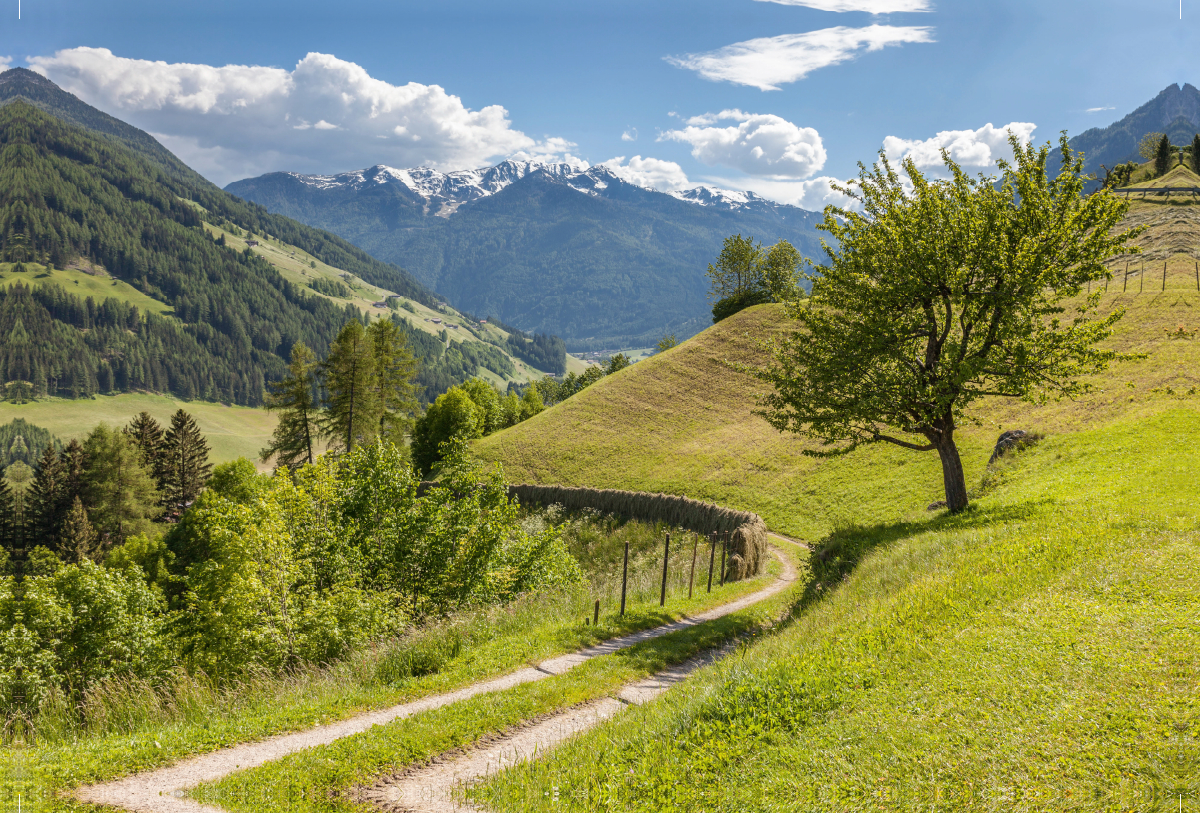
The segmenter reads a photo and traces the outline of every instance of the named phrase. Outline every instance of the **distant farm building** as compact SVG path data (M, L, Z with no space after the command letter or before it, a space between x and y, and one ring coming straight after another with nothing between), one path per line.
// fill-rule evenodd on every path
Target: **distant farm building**
M247 240L246 243L247 247L255 247L260 245L258 240Z

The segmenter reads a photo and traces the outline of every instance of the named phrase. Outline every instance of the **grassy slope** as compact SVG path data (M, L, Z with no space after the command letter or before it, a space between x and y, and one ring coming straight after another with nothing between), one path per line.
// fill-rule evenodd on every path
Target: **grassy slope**
M1196 604L1200 596L1200 528L1195 515L1200 486L1194 475L1200 410L1178 405L1154 417L1122 420L1088 431L1053 437L1005 466L998 485L963 517L941 516L843 529L813 558L817 577L787 628L747 654L693 680L664 701L638 710L565 746L547 760L510 771L475 793L497 810L1006 810L1194 810L1200 787L1200 730ZM550 785L574 790L555 807L542 794Z
M0 286L7 286L19 283L29 286L48 284L57 284L69 293L82 299L91 296L98 304L109 297L128 303L142 310L168 316L174 312L168 305L145 294L123 281L110 277L102 268L83 261L69 268L49 270L45 267L34 263L24 263L25 272L13 272L14 263L0 263Z
M124 427L137 412L145 410L166 426L175 410L182 408L194 416L212 448L211 460L216 464L243 456L256 461L259 450L266 445L274 429L276 418L265 410L195 401L181 401L168 396L144 394L121 394L114 396L98 396L90 400L51 399L20 405L0 401L0 425L19 417L47 429L64 440L74 437L81 438L101 422Z
M502 462L511 480L641 489L681 493L759 512L775 530L815 540L843 521L873 522L915 515L943 495L938 458L885 445L862 449L845 458L825 460L803 456L810 442L779 433L751 412L760 383L729 368L724 362L756 362L764 358L755 341L777 335L785 329L779 305L750 308L665 353L650 358L600 382L529 421L477 442L476 449L483 458ZM1149 354L1144 360L1119 363L1096 382L1100 391L1075 401L1036 407L1020 402L981 402L973 412L981 424L964 428L958 435L969 482L978 479L999 431L1017 427L1057 432L1092 426L1123 416L1155 414L1183 399L1200 404L1200 398L1186 394L1200 384L1198 338L1200 307L1192 260L1178 255L1169 262L1166 291L1161 291L1161 264L1149 271L1141 293L1135 276L1123 294L1119 274L1101 300L1101 308L1127 310L1111 342L1120 350ZM1149 203L1134 205L1137 212L1156 206Z

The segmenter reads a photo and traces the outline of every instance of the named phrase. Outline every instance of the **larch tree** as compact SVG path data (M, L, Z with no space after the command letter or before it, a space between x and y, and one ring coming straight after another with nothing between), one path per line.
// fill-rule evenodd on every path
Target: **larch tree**
M59 550L63 559L69 562L77 563L87 560L96 560L100 552L97 534L90 521L80 498L75 496L64 520Z
M950 180L927 180L910 158L903 163L907 183L883 156L873 171L861 166L857 185L841 189L861 204L861 211L827 206L821 228L833 238L825 248L829 262L811 274L812 296L785 303L796 329L782 340L768 343L773 363L749 370L774 389L760 401L760 412L774 427L820 440L826 448L808 452L818 456L844 454L864 444L883 442L918 451L937 451L941 461L946 503L952 513L969 504L963 470L954 435L972 402L990 395L1035 401L1074 396L1089 390L1081 376L1102 370L1118 354L1097 348L1121 313L1096 314L1099 294L1083 294L1089 281L1111 277L1106 261L1136 251L1130 244L1138 230L1113 234L1129 205L1107 191L1085 196L1081 159L1061 139L1062 169L1054 179L1045 174L1050 145L1036 149L1010 136L1014 162L1000 161L1001 179L969 177L943 152Z
M397 324L390 319L378 319L367 328L366 333L373 349L374 361L374 397L378 414L378 437L401 444L412 428L414 420L420 409L414 379L417 373L418 363L411 353L404 335Z
M97 551L102 552L132 536L149 530L153 519L161 513L160 495L153 477L143 464L140 451L126 433L101 424L88 437L83 444L86 460L83 503L88 506L89 518L99 537Z
M196 499L208 481L212 468L209 458L209 447L194 418L183 409L179 409L172 417L171 424L164 436L162 450L163 469L162 490L163 504L170 519L178 519L189 504Z
M362 324L355 319L345 325L331 345L327 359L321 366L322 378L327 395L327 403L322 422L323 432L335 441L343 451L350 451L356 444L373 441L379 426L379 413L377 397L374 348Z
M131 438L142 454L143 461L148 470L157 474L160 470L162 465L163 443L163 430L160 424L146 411L142 411L132 419L130 423L125 429L126 434Z
M315 355L304 343L297 342L292 348L287 377L268 386L267 409L278 414L279 420L269 445L260 451L261 462L266 463L274 459L276 468L284 467L292 471L302 465L314 463L314 450L320 431L318 422L319 408L315 396L318 366Z

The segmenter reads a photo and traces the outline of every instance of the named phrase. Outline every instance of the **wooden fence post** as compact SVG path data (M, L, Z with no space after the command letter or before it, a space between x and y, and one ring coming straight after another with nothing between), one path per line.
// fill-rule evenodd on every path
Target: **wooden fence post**
M594 603L593 626L598 625L598 620L600 609L600 600L598 599Z
M722 547L722 555L720 579L720 585L723 586L725 582L726 561L729 542L729 532L725 532Z
M664 559L662 575L660 599L660 607L665 605L665 598L667 582L669 554L670 539L670 535L668 532L666 535L664 551Z
M624 558L620 608L620 615L624 617L626 606L626 596L629 550L629 542L624 543Z
M1139 282L1139 293L1143 292L1144 286L1144 282L1146 270L1145 266L1145 262L1143 260Z
M710 561L708 573L707 592L711 593L713 577L713 573L715 558L715 550L717 539L717 532L711 532L710 541Z
M696 562L698 546L698 536L694 535L693 542L693 555L691 560L691 564L689 576L689 587L688 598L691 599L693 595L694 574Z
M1122 292L1125 293L1127 289L1127 283L1129 270L1127 265L1124 278Z
M1166 292L1165 291L1165 284L1167 273L1167 263L1168 262L1164 261L1164 265L1162 281L1162 291Z

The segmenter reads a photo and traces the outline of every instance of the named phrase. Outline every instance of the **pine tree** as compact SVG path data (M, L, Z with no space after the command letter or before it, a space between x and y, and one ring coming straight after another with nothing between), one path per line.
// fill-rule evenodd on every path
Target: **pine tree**
M52 550L56 549L63 516L63 495L66 477L66 473L59 455L51 445L46 447L36 467L36 474L26 496L26 508L27 538L31 546L43 545Z
M4 477L0 476L0 547L12 558L16 550L21 547L20 518L18 512L17 502L7 481Z
M164 437L163 448L163 502L169 519L177 520L189 504L200 494L208 480L212 467L209 461L209 447L193 417L180 408L172 417L171 424Z
M61 536L60 551L64 561L78 563L88 559L96 560L101 550L97 544L98 537L88 518L87 513L80 498L76 495L64 520Z
M405 435L411 430L414 419L420 407L416 397L417 389L413 382L418 364L410 352L405 335L396 324L389 319L379 319L371 324L366 332L373 348L374 358L374 395L379 415L378 436L398 443L402 442Z
M141 411L123 431L132 439L142 455L143 462L150 471L158 475L162 466L163 438L163 430L157 421L146 411Z
M375 358L372 346L361 323L353 319L344 326L331 346L328 357L322 366L323 381L328 395L328 401L323 420L323 431L347 452L357 444L372 441L379 424L377 401L375 397Z
M1200 132L1194 136L1191 149L1190 161L1193 172L1200 174Z
M150 521L161 513L161 497L151 474L142 463L140 452L129 437L123 432L100 424L88 437L83 445L86 463L83 476L83 504L87 506L90 520L98 535L97 554L133 535L150 530Z
M287 378L269 385L267 408L279 414L279 420L269 445L260 452L264 464L274 458L276 467L294 469L303 464L314 462L314 445L320 430L317 423L318 409L314 394L317 366L315 355L305 344L298 342L293 346Z
M1165 175L1171 168L1172 149L1170 141L1168 136L1164 134L1159 141L1155 154L1155 169L1157 176Z

